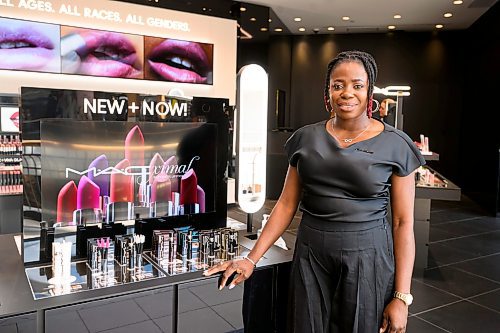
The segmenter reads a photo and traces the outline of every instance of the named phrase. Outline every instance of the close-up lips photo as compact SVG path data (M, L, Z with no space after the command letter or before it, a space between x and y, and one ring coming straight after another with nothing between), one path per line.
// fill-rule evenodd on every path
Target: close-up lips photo
M12 122L16 127L17 128L19 128L19 112L17 111L13 113L10 117L10 119Z
M50 38L33 26L29 26L11 28L4 25L0 25L0 68L6 69L23 70L43 70L54 58L59 56L58 51Z
M96 31L86 31L79 34L85 42L85 47L76 51L81 59L81 65L78 71L79 74L98 76L125 78L137 78L142 76L142 66L137 64L139 59L134 46L126 36L119 33Z
M151 50L147 57L148 64L154 73L164 80L178 82L203 84L208 83L211 70L211 65L207 55L199 43L186 41L167 39L162 42Z

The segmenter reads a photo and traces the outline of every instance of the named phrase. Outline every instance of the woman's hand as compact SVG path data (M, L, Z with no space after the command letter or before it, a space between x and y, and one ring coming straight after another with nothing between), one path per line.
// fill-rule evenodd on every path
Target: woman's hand
M386 307L383 313L383 320L382 325L380 329L380 333L405 333L406 329L408 314L408 306L402 301L398 299L393 299Z
M253 272L254 266L249 260L245 259L236 259L222 262L210 268L203 273L204 276L209 276L215 273L224 271L222 280L219 286L219 290L223 289L229 277L235 272L237 274L231 283L228 288L231 289L235 286L239 284L249 278Z

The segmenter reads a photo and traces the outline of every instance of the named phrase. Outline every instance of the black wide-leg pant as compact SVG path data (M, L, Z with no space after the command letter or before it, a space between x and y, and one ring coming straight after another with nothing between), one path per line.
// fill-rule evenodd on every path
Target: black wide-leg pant
M370 222L332 223L317 220L304 214L298 233L292 268L289 332L300 333L379 333L384 308L392 298L394 278L394 262L392 232L390 227L385 219Z

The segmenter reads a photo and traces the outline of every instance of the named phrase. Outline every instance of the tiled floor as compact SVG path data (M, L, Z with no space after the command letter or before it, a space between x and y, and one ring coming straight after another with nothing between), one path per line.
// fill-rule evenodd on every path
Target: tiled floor
M487 332L500 332L500 218L489 217L466 197L460 202L432 201L429 253L429 267L422 277L414 278L412 286L415 301L411 307L407 333L417 333L452 332L456 333ZM51 311L47 315L48 333L66 332L77 333L101 332L106 333L155 333L170 332L171 323L172 291L168 288L160 290L121 297L114 299ZM189 333L205 333L242 332L241 308L243 291L241 287L220 292L216 288L216 279L180 285L179 296L180 302L179 331ZM35 333L35 323L33 315L0 321L0 333ZM269 213L275 203L269 200L260 212L254 214L254 226L259 228L262 213ZM244 222L247 216L236 207L230 207L228 216ZM300 219L299 213L289 228L293 231L296 229Z

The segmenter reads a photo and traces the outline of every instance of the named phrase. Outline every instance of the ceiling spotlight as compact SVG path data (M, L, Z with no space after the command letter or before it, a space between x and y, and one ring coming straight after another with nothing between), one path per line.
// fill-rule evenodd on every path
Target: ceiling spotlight
M330 31L334 31L336 29L334 27L330 26L326 28L328 29L326 30Z
M260 28L260 31L264 32L269 30L265 27L261 27L263 28Z
M464 4L463 3L463 1L461 0L457 0L453 1L453 4L458 5Z
M399 14L396 14L392 17L395 19L400 19L403 17Z
M307 30L303 27L300 27L298 30L302 32L306 31Z
M437 24L434 26L438 29L440 29L444 27L442 24Z
M449 13L445 13L443 16L446 18L452 17L453 15L454 14L447 12Z
M274 31L277 32L281 32L284 30L281 28L275 28Z
M203 7L202 10L205 11L208 9L205 7Z
M296 22L300 22L302 19L299 17L295 17L294 20Z
M256 21L256 19L257 18L254 17L250 18L250 21Z
M397 27L393 25L389 25L387 28L390 30L393 30Z
M342 20L346 21L350 20L350 17L348 16L344 16L343 15Z
M272 21L271 17L270 19L269 17L268 22L271 23Z
M246 7L240 7L240 10L241 12L245 12L247 10Z

